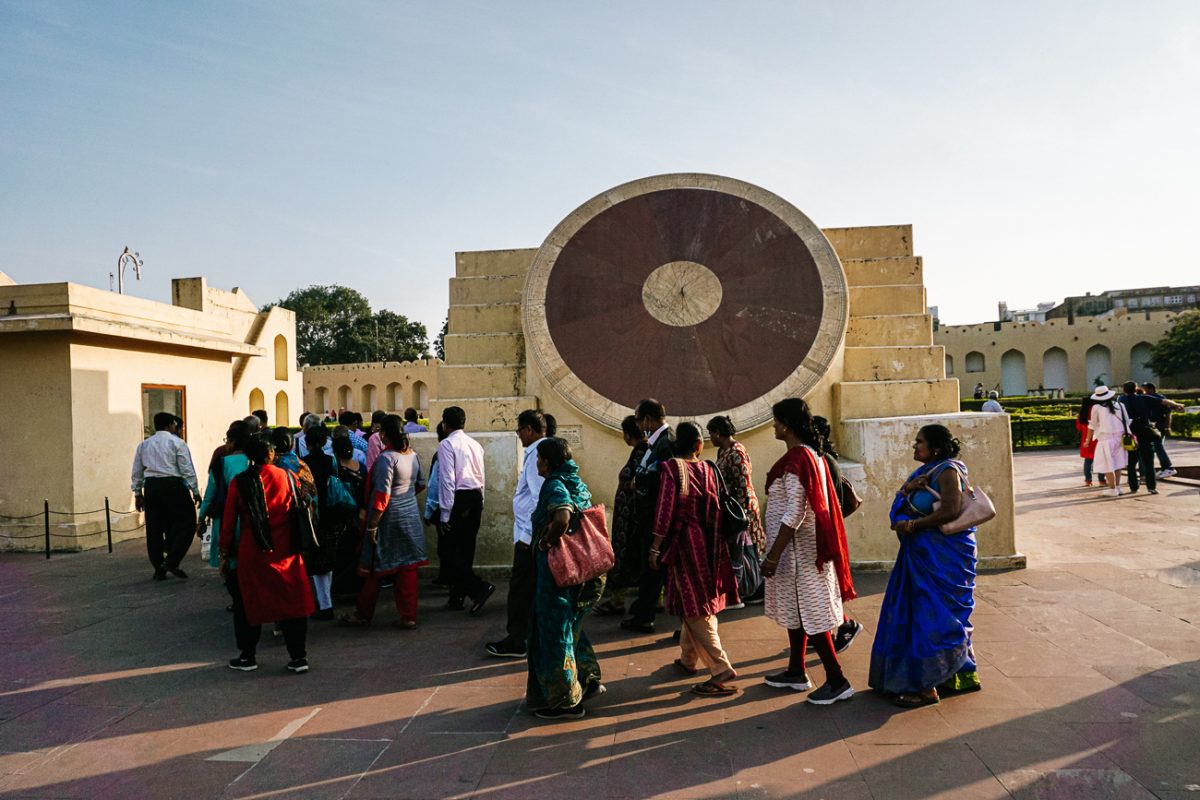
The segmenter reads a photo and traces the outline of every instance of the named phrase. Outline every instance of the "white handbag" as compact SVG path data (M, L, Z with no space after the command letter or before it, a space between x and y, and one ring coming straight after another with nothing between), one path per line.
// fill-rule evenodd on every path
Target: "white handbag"
M994 504L984 491L967 483L966 487L962 493L962 505L959 516L948 522L942 524L938 527L944 534L952 534L961 532L971 527L980 525L994 518L997 514ZM940 494L931 483L925 488L938 499L933 504L934 512L940 508ZM963 473L959 472L961 478Z

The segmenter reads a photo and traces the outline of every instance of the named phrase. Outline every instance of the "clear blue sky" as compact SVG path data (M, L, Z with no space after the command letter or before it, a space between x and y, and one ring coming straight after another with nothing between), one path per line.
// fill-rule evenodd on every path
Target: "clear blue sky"
M687 3L73 2L0 2L0 268L22 282L69 280L104 287L124 245L140 250L147 267L132 293L166 301L171 277L204 274L217 287L241 286L260 304L312 283L351 282L373 302L425 322L434 335L444 317L456 250L536 247L559 220L592 195L626 180L669 171L715 172L747 180L782 195L824 227L912 222L930 299L947 323L994 319L998 299L1018 308L1088 290L1200 282L1196 258L1200 179L1200 4L1195 2L921 3Z

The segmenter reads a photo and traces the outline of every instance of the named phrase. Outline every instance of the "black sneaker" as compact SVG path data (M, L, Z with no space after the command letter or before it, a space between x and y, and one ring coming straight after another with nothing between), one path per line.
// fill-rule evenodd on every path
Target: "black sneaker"
M812 689L813 685L806 673L795 674L784 671L779 673L769 674L764 677L764 683L769 687L789 689L796 691L807 691Z
M289 661L286 667L288 671L299 674L309 672L309 665L306 658L301 658Z
M171 574L178 578L183 579L187 579L188 577L187 573L179 567L172 568L168 568L167 571Z
M465 607L463 598L450 597L447 602L446 609L453 611L462 611Z
M239 671L247 672L256 670L258 667L255 659L242 657L238 657L230 660L228 663L229 668Z
M839 701L848 699L853 696L854 691L850 683L847 681L840 687L832 687L827 683L811 694L806 698L807 702L818 705L830 705Z
M158 581L164 581L166 578L166 572L165 568L160 567L155 569L153 576L153 580Z
M552 720L571 719L581 719L586 715L586 709L580 704L563 708L538 710L534 712L535 716L542 719Z
M526 658L527 654L526 647L522 644L515 644L506 638L500 641L487 643L485 647L486 652L493 657L504 658Z
M834 638L834 649L836 653L840 653L849 648L853 642L861 632L863 628L862 624L855 620L848 620L840 624Z

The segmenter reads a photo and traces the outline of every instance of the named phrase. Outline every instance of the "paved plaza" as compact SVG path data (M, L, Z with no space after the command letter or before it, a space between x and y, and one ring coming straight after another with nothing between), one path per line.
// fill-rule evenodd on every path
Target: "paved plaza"
M503 634L503 586L479 619L441 609L446 595L423 590L420 630L396 630L389 601L369 631L311 624L309 675L287 675L281 640L265 641L258 673L234 673L224 663L235 654L227 598L215 574L190 556L191 580L152 583L142 544L128 541L111 554L0 555L0 793L3 797L506 798L793 797L856 800L860 798L1200 798L1200 487L1164 482L1157 497L1142 494L1113 501L1083 487L1074 451L1016 455L1018 549L1028 555L1029 569L980 575L974 621L984 691L918 710L898 710L866 689L868 655L887 575L856 575L862 597L850 607L868 630L842 658L858 696L823 709L762 685L762 675L785 664L786 636L755 607L723 613L720 634L740 674L740 695L718 700L695 697L668 666L676 655L668 634L635 637L621 633L614 618L589 618L585 626L598 649L608 690L579 722L542 723L522 710L525 663L485 658L482 644ZM1200 465L1200 445L1173 442L1178 463Z

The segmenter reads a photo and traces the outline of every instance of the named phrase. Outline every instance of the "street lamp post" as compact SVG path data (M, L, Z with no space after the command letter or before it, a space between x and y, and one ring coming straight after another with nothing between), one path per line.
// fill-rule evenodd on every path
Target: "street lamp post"
M127 245L118 260L117 270L118 284L118 292L124 294L124 272L126 265L133 264L136 279L140 280L141 269L144 263L140 258L139 253L131 251Z

